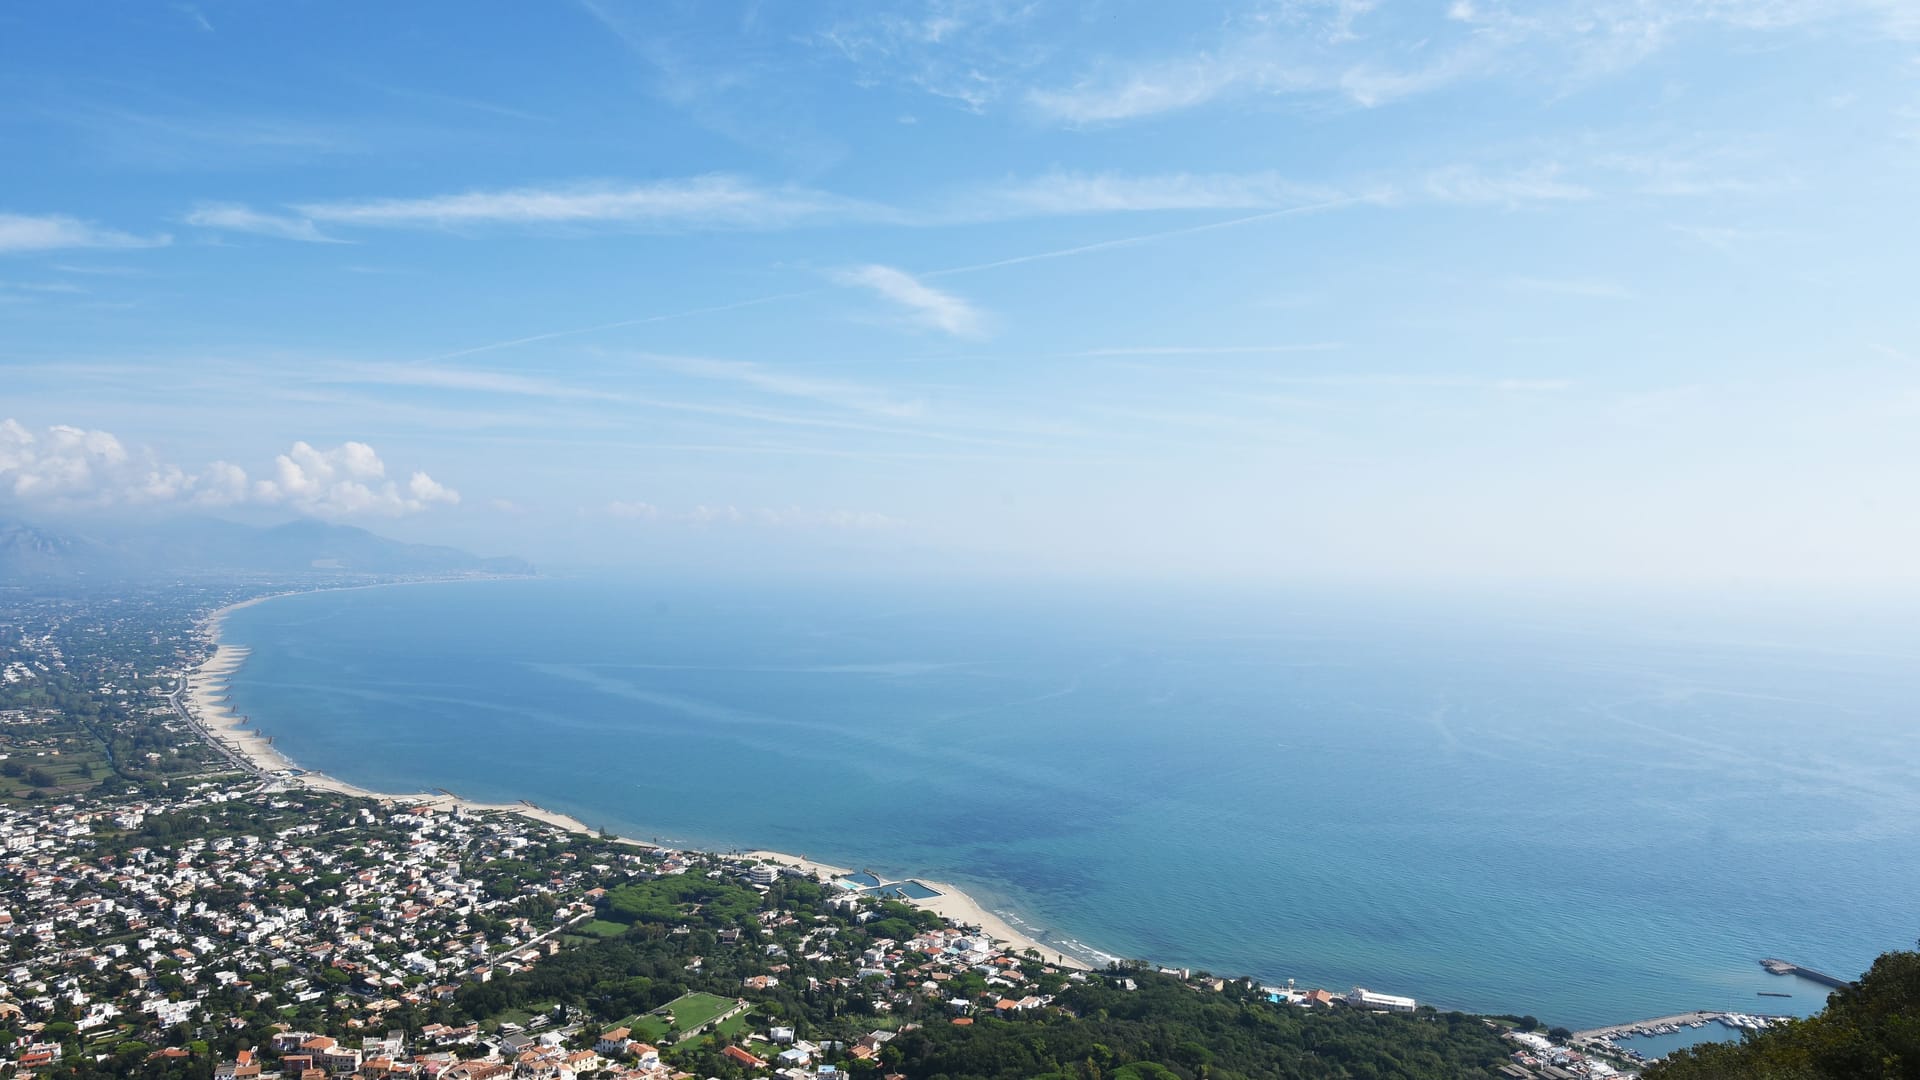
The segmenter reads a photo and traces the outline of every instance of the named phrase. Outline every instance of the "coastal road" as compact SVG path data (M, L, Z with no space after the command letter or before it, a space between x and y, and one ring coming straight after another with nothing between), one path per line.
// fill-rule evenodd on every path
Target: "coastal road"
M182 677L177 688L168 695L167 699L182 720L206 742L220 752L236 770L250 774L261 780L269 779L266 773L243 755L218 737L195 717L185 704L185 696L189 686L188 678Z

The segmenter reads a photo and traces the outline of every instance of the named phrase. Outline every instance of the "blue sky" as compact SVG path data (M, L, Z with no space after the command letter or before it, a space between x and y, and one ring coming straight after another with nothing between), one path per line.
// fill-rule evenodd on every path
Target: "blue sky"
M1507 2L624 4L19 6L0 18L0 511L17 516L210 512L252 520L306 514L553 562L1286 579L1913 584L1920 578L1920 303L1915 300L1920 144L1920 9L1902 0L1594 0Z

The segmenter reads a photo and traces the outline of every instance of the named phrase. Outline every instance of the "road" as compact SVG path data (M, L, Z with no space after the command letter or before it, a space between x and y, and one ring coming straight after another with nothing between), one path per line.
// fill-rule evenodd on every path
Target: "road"
M197 732L204 741L221 753L236 770L247 773L261 780L269 780L269 776L252 762L217 736L197 719L186 706L184 699L189 684L186 678L182 677L178 686L166 697L181 719Z

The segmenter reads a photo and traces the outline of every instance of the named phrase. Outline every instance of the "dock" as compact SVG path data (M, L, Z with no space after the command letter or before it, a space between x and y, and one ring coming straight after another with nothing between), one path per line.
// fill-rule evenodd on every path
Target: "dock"
M1851 988L1854 984L1851 980L1844 980L1817 970L1774 958L1766 958L1758 961L1769 973L1782 976L1795 975L1837 989Z
M1695 1011L1685 1013L1573 1032L1571 1041L1576 1043L1592 1039L1608 1040L1643 1029L1653 1028L1666 1025L1685 1026L1698 1022L1712 1022L1727 1014L1717 1011Z

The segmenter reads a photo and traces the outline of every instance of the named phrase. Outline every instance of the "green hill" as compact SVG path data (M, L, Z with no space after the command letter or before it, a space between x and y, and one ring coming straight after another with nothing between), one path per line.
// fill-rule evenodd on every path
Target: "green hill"
M1899 951L1883 954L1853 988L1833 992L1824 1011L1812 1017L1751 1035L1743 1043L1704 1045L1677 1053L1646 1073L1647 1080L1915 1080L1920 1077L1920 952Z

